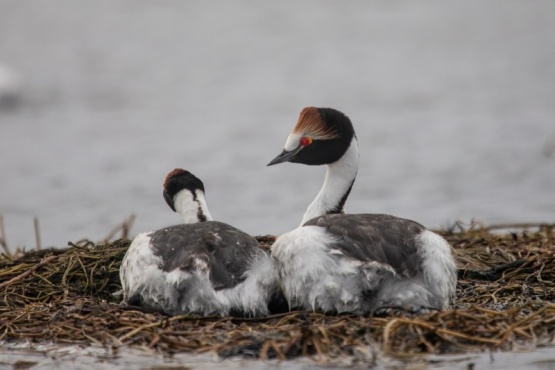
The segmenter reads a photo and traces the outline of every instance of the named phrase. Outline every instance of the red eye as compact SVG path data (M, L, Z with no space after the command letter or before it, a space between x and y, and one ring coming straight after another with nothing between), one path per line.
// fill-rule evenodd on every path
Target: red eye
M312 138L308 137L302 137L300 140L300 145L304 147L305 147L311 144L312 142Z

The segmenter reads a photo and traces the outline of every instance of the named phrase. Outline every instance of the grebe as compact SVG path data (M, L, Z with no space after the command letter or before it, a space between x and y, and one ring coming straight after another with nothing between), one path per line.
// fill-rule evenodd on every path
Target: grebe
M349 117L334 109L307 107L302 110L296 125L286 142L283 152L267 165L272 165L284 162L291 162L312 165L327 165L327 171L323 187L308 208L299 227L279 237L270 249L276 261L282 288L290 307L331 312L387 312L392 308L413 312L446 308L455 293L456 283L456 267L451 248L444 238L413 221L383 214L343 214L343 208L357 175L359 154L356 136Z
M164 198L170 207L181 215L185 223L150 232L142 233L135 237L122 261L120 274L123 290L123 303L163 312L170 315L182 314L259 316L268 314L270 305L279 300L280 294L277 271L269 253L261 249L256 239L229 225L212 220L205 199L203 182L189 172L182 169L175 169L168 174L164 182Z

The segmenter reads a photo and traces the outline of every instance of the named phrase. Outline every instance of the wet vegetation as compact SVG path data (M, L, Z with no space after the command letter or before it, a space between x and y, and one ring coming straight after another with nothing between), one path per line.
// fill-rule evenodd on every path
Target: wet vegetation
M12 255L6 252L0 256L0 342L52 342L62 344L100 344L116 350L121 346L151 347L165 353L185 352L196 353L214 352L223 357L238 355L264 359L270 358L287 359L299 356L309 356L322 361L343 356L367 357L377 350L396 355L423 353L445 354L493 349L506 350L522 346L533 347L553 344L555 329L555 225L514 225L497 230L474 223L467 227L456 225L449 230L439 231L454 247L459 269L457 298L450 310L410 316L398 312L386 317L361 316L348 314L331 315L309 312L293 312L260 319L180 316L171 317L120 306L119 265L131 241L123 238L109 243L78 242L63 249L36 250ZM264 247L268 248L274 240L272 236L257 237Z

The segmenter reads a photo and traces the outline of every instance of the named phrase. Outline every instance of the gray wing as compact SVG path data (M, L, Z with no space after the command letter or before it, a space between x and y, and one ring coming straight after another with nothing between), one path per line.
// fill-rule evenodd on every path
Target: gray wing
M200 223L177 225L152 232L151 241L155 254L161 257L162 261L161 270L168 271L179 269L186 271L198 271L209 274L212 283L215 289L224 289L233 287L245 280L245 273L252 263L255 257L265 252L261 250L257 241L247 234L229 225L214 221Z
M397 274L408 277L416 275L421 269L421 262L417 252L416 237L425 230L423 226L413 221L383 214L330 214L308 220L303 226L313 225L325 228L336 240L331 247L340 251L345 256L362 261L371 262L375 261L390 266Z

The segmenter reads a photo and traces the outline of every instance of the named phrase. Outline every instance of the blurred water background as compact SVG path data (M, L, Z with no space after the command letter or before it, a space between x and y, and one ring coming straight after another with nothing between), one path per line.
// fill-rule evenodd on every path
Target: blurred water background
M331 106L348 114L355 125L361 151L359 175L347 204L347 211L388 213L416 220L434 228L474 218L488 223L555 222L555 1L349 1L309 0L293 2L227 1L52 1L0 0L0 214L4 216L7 241L12 246L34 246L33 217L40 217L42 246L61 246L84 237L98 241L133 212L137 218L131 234L180 222L163 201L161 184L167 171L182 166L204 180L212 216L255 234L279 234L299 225L303 212L321 186L325 169L292 164L264 167L280 151L303 106Z

